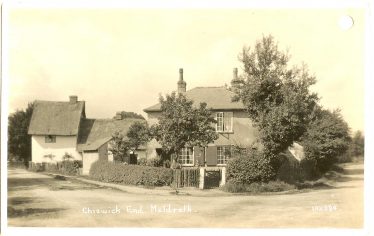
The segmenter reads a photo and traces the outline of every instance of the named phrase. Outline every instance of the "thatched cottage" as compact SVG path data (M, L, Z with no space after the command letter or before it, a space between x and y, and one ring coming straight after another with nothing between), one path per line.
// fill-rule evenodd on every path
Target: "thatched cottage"
M70 96L69 101L64 102L48 101L36 101L29 128L28 134L32 136L32 162L37 163L62 161L65 154L67 154L76 160L81 160L83 163L83 174L88 174L91 164L99 159L108 160L113 160L113 157L109 150L109 142L112 138L112 134L117 131L121 133L126 134L129 128L134 122L139 121L145 122L144 120L138 119L122 119L118 113L114 119L87 119L85 112L85 101L78 101L78 96ZM145 150L140 150L135 154L130 155L128 162L136 162L136 154L140 157L145 157Z

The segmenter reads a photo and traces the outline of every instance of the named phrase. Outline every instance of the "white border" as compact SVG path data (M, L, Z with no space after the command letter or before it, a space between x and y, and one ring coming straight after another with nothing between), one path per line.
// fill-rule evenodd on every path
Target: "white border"
M254 1L236 0L232 1L224 0L217 0L197 1L199 0L185 1L177 0L153 1L149 0L131 1L127 0L121 2L112 0L106 1L73 0L59 1L54 0L38 1L5 1L2 8L2 82L1 105L1 156L2 160L1 171L2 182L1 187L1 233L7 235L25 235L34 232L40 235L52 235L80 234L99 235L108 234L123 235L125 229L127 233L135 233L173 235L189 235L197 233L205 234L225 235L232 234L249 235L266 235L270 234L285 235L338 235L342 236L349 235L370 235L374 234L372 223L372 201L373 197L372 190L372 171L367 170L373 166L371 159L374 155L371 145L373 138L373 123L374 119L373 110L374 106L373 87L373 50L372 43L374 39L373 34L373 9L371 0L328 0L308 1L292 0ZM288 229L284 230L266 229L173 229L169 229L121 228L21 228L7 227L7 220L6 216L7 204L7 170L6 165L7 157L7 133L8 89L8 61L6 60L8 53L8 42L4 36L8 35L8 13L10 8L151 8L158 9L163 8L167 9L182 8L199 8L203 9L212 8L255 8L259 9L264 8L290 9L305 8L314 9L318 8L331 9L354 8L363 8L367 9L366 16L366 34L365 77L365 135L366 139L365 152L365 195L364 209L365 207L364 229L359 230L345 229Z

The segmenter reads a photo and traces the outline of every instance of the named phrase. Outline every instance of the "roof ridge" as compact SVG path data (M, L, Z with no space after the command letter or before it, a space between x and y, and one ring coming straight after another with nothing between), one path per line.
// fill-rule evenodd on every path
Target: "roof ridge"
M70 101L58 101L42 100L35 100L36 103L65 103L63 104L67 103L70 103ZM84 100L80 100L76 102L77 103L85 102ZM75 104L75 103L71 103L74 104Z
M225 88L225 86L199 86L195 87L189 90L192 90L198 88Z

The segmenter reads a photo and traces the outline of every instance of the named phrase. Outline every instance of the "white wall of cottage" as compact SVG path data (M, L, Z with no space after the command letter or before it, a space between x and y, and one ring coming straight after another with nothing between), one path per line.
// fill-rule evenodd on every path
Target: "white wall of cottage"
M77 152L76 148L77 140L77 136L56 136L56 143L45 143L45 135L32 135L32 162L39 163L46 162L53 163L58 162L63 160L62 157L67 153L74 157L75 160L82 160L81 154ZM51 158L45 156L50 154L54 156Z

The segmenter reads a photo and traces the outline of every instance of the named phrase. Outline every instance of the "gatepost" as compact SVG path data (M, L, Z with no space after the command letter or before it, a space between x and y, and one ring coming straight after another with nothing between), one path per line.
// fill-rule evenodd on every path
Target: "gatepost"
M224 185L225 185L226 181L226 167L223 167L221 171L221 176L220 187Z

